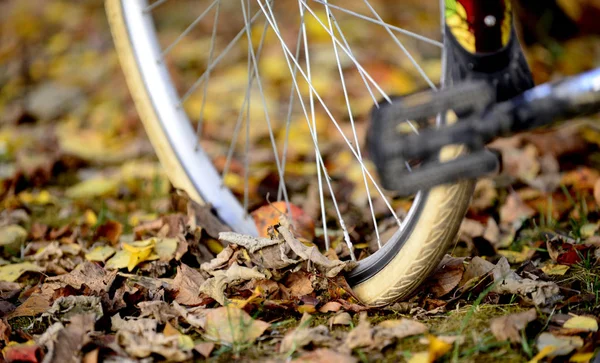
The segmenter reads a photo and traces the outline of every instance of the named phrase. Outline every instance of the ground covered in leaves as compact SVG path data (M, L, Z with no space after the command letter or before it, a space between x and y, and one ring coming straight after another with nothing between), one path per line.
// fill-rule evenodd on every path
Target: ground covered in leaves
M215 360L325 362L392 361L558 361L591 362L598 353L600 300L600 128L596 119L577 120L562 128L498 140L491 145L503 153L503 174L480 181L458 241L433 274L410 299L385 307L366 307L356 300L342 273L353 265L338 258L349 255L333 228L334 249L323 251L323 230L314 226L314 189L302 189L306 195L294 200L307 214L292 222L278 212L286 206L266 203L266 190L273 192L271 175L265 173L252 183L254 214L266 237L252 238L231 232L206 207L195 204L182 192L173 190L158 163L138 121L114 53L101 2L45 1L1 2L0 75L0 342L3 360L10 362L95 362ZM598 37L583 35L558 41L541 36L526 49L537 82L586 70L600 62ZM365 196L353 189L358 182L353 173L340 169L335 184L348 198L344 210L367 210ZM374 243L367 212L349 223L359 256L368 254ZM413 90L419 83L403 68L379 67L379 77L394 79L402 90ZM567 12L576 20L588 12L591 2L568 1ZM330 147L325 154L332 167L342 168L345 157ZM187 62L194 56L183 51L175 56ZM335 74L337 68L326 66L321 72ZM411 203L396 199L394 206L406 206ZM419 10L418 2L405 2Z

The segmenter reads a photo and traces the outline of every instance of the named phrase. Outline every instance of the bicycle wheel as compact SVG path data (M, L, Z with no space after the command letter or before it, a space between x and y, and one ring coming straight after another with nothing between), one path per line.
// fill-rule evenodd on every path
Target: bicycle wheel
M350 44L355 37L374 55L378 52L368 32L357 32L357 21L381 27L391 43L407 60L405 67L414 67L424 78L423 84L436 87L409 49L427 48L426 53L435 53L439 64L442 43L384 22L379 11L367 0L341 6L319 0L277 1L270 0L208 1L158 0L150 4L145 0L106 0L107 13L117 51L138 112L158 156L174 185L187 191L195 201L211 203L221 219L238 232L256 234L257 229L248 214L249 202L248 180L252 173L250 145L250 120L258 118L251 112L264 112L260 117L267 125L261 140L273 148L272 155L265 159L274 163L278 198L287 201L286 163L290 164L288 139L293 116L299 114L307 128L316 168L313 174L318 186L324 239L327 245L333 228L329 221L335 216L339 234L348 246L350 258L354 258L355 249L345 222L335 183L328 170L331 165L320 153L320 142L331 135L329 130L320 129L316 118L328 118L327 125L336 131L358 166L359 182L366 191L363 206L371 211L370 241L380 247L358 262L358 267L346 276L362 303L374 305L386 304L409 295L437 265L454 239L471 197L474 183L469 181L437 187L416 196L401 220L400 202L379 188L367 161L363 160L357 128L367 122L355 120L353 108L365 99L376 103L377 97L390 98L362 63L356 46ZM177 74L177 61L168 61L174 49L201 49L194 57L184 56L188 63L200 63L201 71L184 87L187 69ZM211 130L224 130L233 136L229 148L221 148L220 171L213 164L214 157L203 146L204 138L211 139ZM231 173L233 153L240 148L245 152L238 176L243 178L243 185L236 184L237 197L224 186L223 176ZM193 12L187 28L163 37L157 29ZM339 76L336 93L332 93L330 84L319 84L319 71L330 66ZM214 94L219 104L239 110L237 121L229 126L222 125L225 119L236 119L233 114L212 109L207 99ZM274 117L268 110L279 96L278 86L290 87L289 99ZM445 147L440 159L454 158L463 151L461 147ZM423 12L439 11L439 3L421 4ZM275 84L270 90L261 76L268 73ZM411 48L398 38L398 34L409 39L417 39ZM242 72L247 73L245 81L225 76ZM234 98L231 83L238 84L241 97ZM280 53L274 57L269 42L279 45ZM380 225L391 220L395 228L384 230ZM177 2L186 4L171 10L168 3ZM243 146L236 138L245 131L246 135ZM285 135L282 149L277 143L279 135ZM247 64L240 68L236 62L245 57ZM397 59L389 57L383 64L393 64ZM329 58L321 51L328 44ZM434 36L442 34L438 23ZM377 206L384 206L385 212L376 212ZM286 74L275 71L282 68L289 70ZM352 23L344 29L343 19Z

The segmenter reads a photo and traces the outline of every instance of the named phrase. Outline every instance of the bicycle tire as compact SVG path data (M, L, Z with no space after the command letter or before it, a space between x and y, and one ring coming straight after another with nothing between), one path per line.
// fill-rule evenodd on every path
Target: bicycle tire
M359 262L358 267L346 275L358 298L366 305L384 305L409 296L440 262L449 246L454 242L460 225L468 207L474 187L474 181L464 181L456 184L438 186L420 195L418 205L413 214L403 222L405 227L398 231L378 252ZM109 22L115 45L130 92L149 138L173 185L184 190L196 201L204 202L203 193L198 188L189 170L183 166L174 146L165 133L165 123L159 116L150 96L151 90L146 84L143 73L140 69L140 61L153 61L137 59L124 10L123 4L129 0L106 0L105 4ZM446 160L457 156L465 150L458 146L447 146L442 152L441 159ZM235 226L230 226L239 232L248 232Z

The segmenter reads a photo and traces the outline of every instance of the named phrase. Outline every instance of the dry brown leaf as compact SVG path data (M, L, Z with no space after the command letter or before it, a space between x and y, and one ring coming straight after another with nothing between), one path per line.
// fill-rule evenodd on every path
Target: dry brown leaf
M97 318L92 314L79 314L73 316L69 324L65 328L60 322L53 325L54 329L49 328L37 341L39 345L44 345L48 352L45 359L52 362L77 362L81 359L80 355L82 346L90 340L88 333L94 330L94 324Z
M536 309L531 309L524 312L511 314L492 319L490 323L490 329L498 341L503 341L508 340L514 343L518 343L522 340L520 332L527 326L527 324L537 319L537 313Z
M465 269L463 264L464 258L456 258L446 255L440 263L432 275L428 278L427 285L435 297L440 297L445 295L452 291L456 287L457 287L463 276Z
M319 312L324 313L331 312L335 312L339 311L342 306L339 302L334 301L330 301L326 303L319 309Z
M465 285L470 282L480 278L488 273L493 270L494 264L478 256L476 256L471 260L466 268L462 278L459 284L461 287Z
M215 343L211 342L201 342L203 343L199 343L194 346L194 350L201 354L204 358L208 358L213 350L215 345Z
M395 341L400 340L409 336L424 334L429 330L423 323L408 319L394 319L380 322L374 329L373 339L374 341L374 348L381 349L391 344Z
M209 310L206 315L205 334L205 338L227 345L252 343L263 334L266 329L271 325L263 321L254 319L241 309L233 307L221 307Z
M352 323L352 318L349 313L345 312L339 312L339 313L335 315L328 320L330 328L334 325L351 325Z
M140 311L139 317L143 318L150 317L156 319L159 323L163 324L179 316L179 314L176 309L164 301L157 300L155 301L143 301L137 304Z
M210 261L202 264L199 268L203 271L210 272L225 267L228 263L230 259L233 255L234 251L230 246L226 246L217 256Z
M297 297L310 294L314 291L311 280L306 273L301 271L297 271L289 274L285 282L285 286L289 288L291 295Z
M112 246L116 246L123 231L123 227L121 223L113 220L108 220L103 224L97 227L94 237L95 240L105 240L109 241Z
M293 363L330 363L334 362L339 363L354 363L358 361L356 358L348 354L340 353L330 349L320 348L313 351L304 353L297 358L291 361Z
M287 353L304 347L310 344L314 346L329 346L333 344L333 338L329 336L329 331L327 327L323 325L316 326L311 328L301 322L299 326L286 334L281 342L280 353Z
M501 206L500 211L500 223L503 225L511 225L514 223L533 216L536 214L535 210L525 204L517 194L513 192L507 198L504 205Z
M316 246L308 247L303 244L297 239L292 234L289 220L283 215L280 218L280 226L276 229L283 237L285 241L296 255L304 261L308 261L324 272L326 276L331 278L336 276L347 268L355 267L352 263L350 263L338 260L330 260L322 254L320 252Z
M265 275L258 271L257 267L251 268L240 266L236 263L234 263L226 270L216 270L211 272L212 277L204 281L200 287L199 291L211 297L224 306L226 305L225 289L229 286L239 284L245 281L249 281L255 279L266 279Z
M175 300L179 303L185 305L197 305L201 304L203 300L200 296L200 287L205 280L201 273L185 264L181 264L177 269L177 273L172 283L173 287L177 290Z
M342 349L349 352L356 348L365 347L372 347L374 344L373 336L373 332L366 312L362 312L359 316L359 322L357 326L349 332L345 339Z
M558 298L560 290L556 283L525 278L521 278L511 269L507 259L502 257L492 271L494 278L496 284L492 291L502 294L516 294L527 297L529 296L535 305L544 305L549 301Z
M146 318L127 320L112 318L113 331L116 327L117 332L115 337L118 344L130 355L137 358L143 358L148 357L153 354L158 354L171 361L185 361L191 357L191 350L185 349L180 344L179 336L175 335L168 336L162 333L157 333L157 320Z

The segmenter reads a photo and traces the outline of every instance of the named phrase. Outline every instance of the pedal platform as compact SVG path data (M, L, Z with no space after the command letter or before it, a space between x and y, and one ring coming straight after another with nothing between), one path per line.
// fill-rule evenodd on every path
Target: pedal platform
M485 81L469 81L438 91L426 91L392 99L392 103L383 102L373 108L367 142L370 157L377 169L383 188L396 191L400 196L408 196L441 184L453 183L463 179L471 179L499 171L500 165L499 154L485 149L485 140L464 121L481 117L496 99L495 90ZM441 162L438 156L442 148L447 145L466 145L467 153L449 161ZM423 126L431 126L417 129L416 125ZM457 118L457 122L450 122Z

